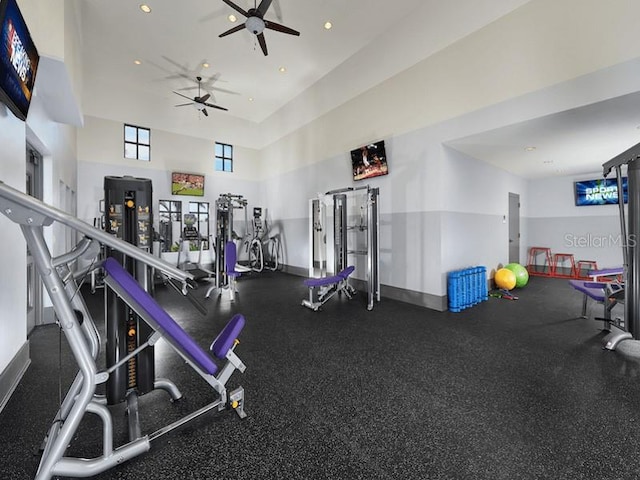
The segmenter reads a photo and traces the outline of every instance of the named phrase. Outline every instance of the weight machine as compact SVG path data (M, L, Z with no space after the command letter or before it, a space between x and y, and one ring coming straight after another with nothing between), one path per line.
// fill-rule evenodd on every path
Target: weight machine
M54 477L93 477L150 450L153 443L163 436L211 411L233 410L244 419L244 390L240 387L228 392L226 384L235 370L244 372L246 367L234 351L238 336L245 324L244 316L238 314L231 319L213 342L210 354L199 346L151 296L145 288L127 269L131 264L135 265L134 274L153 268L181 283L181 292L186 295L188 280L193 280L191 275L172 266L148 252L143 244L151 239L143 233L147 228L147 189L137 190L139 181L124 179L124 204L117 195L118 187L106 182L108 188L116 191L116 195L108 194L107 207L113 206L111 233L103 231L0 182L0 212L20 227L39 274L52 302L57 322L78 367L77 373L61 403L44 440L36 480L49 480ZM128 371L129 361L142 355L162 338L209 386L214 397L210 403L148 434L138 432L125 443L118 446L112 414L106 397L97 393L98 386L109 381L122 366ZM106 290L111 290L124 302L127 321L135 315L150 327L150 335L140 339L136 348L105 368L100 368L98 359L102 344L99 331L84 301L80 285L93 269L102 267L105 272ZM102 427L102 447L95 458L83 458L67 455L70 444L76 440L80 425L87 414L97 415ZM52 256L45 239L44 230L55 222L84 236L73 249L56 257ZM167 390L174 400L181 395L174 384L165 379L155 379L153 387ZM123 226L132 225L140 243L135 245L118 238ZM110 251L110 256L103 261L99 258L102 251ZM143 330L138 324L136 331L139 337ZM117 206L125 206L119 212Z
M142 178L106 176L104 180L105 224L105 231L148 253L152 254L152 180ZM117 364L140 346L152 333L151 328L110 289L105 289L106 335L106 361L108 369ZM135 430L139 429L137 418L137 397L153 390L155 381L154 348L150 347L115 369L109 377L106 390L108 404L112 405L126 400L128 416L130 423L130 437L135 438ZM127 272L136 278L146 291L153 295L153 275L150 267L107 246L105 250L105 256L115 258L119 263L124 265ZM173 392L178 390L172 385L169 390Z
M309 277L313 278L326 277L328 270L335 275L349 267L349 256L355 257L353 262L358 272L358 266L363 264L366 271L365 284L367 295L367 309L372 310L375 302L380 302L379 257L379 189L368 186L355 188L351 187L329 191L309 201L310 216L309 231L310 252L309 259Z
M605 177L615 170L617 184L619 215L622 242L624 291L622 291L624 304L624 323L622 327L615 325L610 325L610 332L604 339L605 348L613 350L625 339L640 340L640 258L638 240L640 236L640 142L607 162L603 166L603 176ZM626 166L628 181L628 221L625 215L623 179L622 168Z
M240 238L233 229L234 223L234 210L244 210L244 215L245 227L247 224L247 201L242 195L228 193L221 194L215 202L215 222L216 226L215 241L215 257L214 268L215 282L207 291L205 296L208 298L212 291L228 287L229 283L229 279L226 272L225 247L227 242L233 242Z

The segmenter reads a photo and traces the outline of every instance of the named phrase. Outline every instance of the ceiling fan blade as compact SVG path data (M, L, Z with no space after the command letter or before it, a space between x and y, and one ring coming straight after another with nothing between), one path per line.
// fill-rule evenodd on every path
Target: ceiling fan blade
M205 103L209 98L211 95L207 93L207 94L201 97L198 97L197 102L201 103Z
M219 35L220 38L231 34L241 30L245 28L245 24L244 23L240 25L238 25L226 31Z
M204 108L203 107L202 111L205 116L208 116L208 113L206 109Z
M194 99L192 98L175 91L172 92L178 95L191 101L194 101Z
M272 0L262 0L260 4L257 8L257 9L262 15L263 17L265 13L266 13L270 6L272 2Z
M207 103L203 104L206 105L208 107L217 109L225 111L229 111L228 110L227 108L216 105L214 104Z
M268 52L265 38L263 33L261 33L257 35L257 40L258 38L259 43L264 54L266 57L268 54Z
M283 25L273 22L265 20L265 27L269 29L288 34L298 36L300 36L300 32L297 31Z
M240 13L244 16L247 17L249 16L247 12L240 7L229 0L223 0L223 2Z
M175 105L175 107L189 106L193 104L192 101L191 103L187 103Z

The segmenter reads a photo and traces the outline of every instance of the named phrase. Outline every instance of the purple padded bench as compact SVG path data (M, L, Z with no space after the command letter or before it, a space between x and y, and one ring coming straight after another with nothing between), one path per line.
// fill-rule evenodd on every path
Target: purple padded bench
M347 279L351 273L355 270L355 266L348 266L348 267L339 272L337 275L327 277L317 278L309 278L304 281L305 286L310 287L317 287L335 284Z
M218 371L218 367L209 354L200 347L187 332L182 329L167 313L115 259L107 258L103 265L104 269L107 274L106 280L109 285L146 322L155 330L161 332L164 336L176 349L187 357L204 372L212 376ZM210 347L217 358L224 359L228 351L244 326L245 320L242 315L236 314L228 323Z
M333 276L318 278L311 278L304 280L304 285L309 288L309 298L302 301L302 305L316 311L338 292L344 292L348 298L352 298L352 294L356 291L348 284L348 278L355 271L355 266L349 266Z

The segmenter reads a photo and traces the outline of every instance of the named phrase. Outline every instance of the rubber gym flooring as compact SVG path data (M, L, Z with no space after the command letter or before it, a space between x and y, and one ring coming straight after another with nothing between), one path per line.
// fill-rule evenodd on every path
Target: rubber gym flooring
M210 310L205 318L174 291L160 286L157 300L206 348L233 313L244 313L247 323L236 351L247 366L245 374L235 373L227 387L244 386L248 419L240 420L233 412L211 413L153 443L151 451L94 478L103 479L510 479L634 479L640 477L640 362L601 348L601 322L580 318L581 296L568 286L568 280L534 277L514 301L494 298L459 313L437 312L386 299L367 312L363 293L350 300L336 297L317 313L299 305L306 292L301 278L276 272L241 278L236 302L230 303L227 294L204 300L205 285L195 292ZM38 464L38 448L58 406L60 385L64 392L76 370L56 326L38 327L31 335L32 363L0 417L1 479L32 479ZM160 344L156 348L156 375L172 379L187 398L172 405L165 392L153 392L139 398L142 433L148 433L211 401L208 386L175 355ZM99 453L101 428L96 417L88 415L69 452L91 457ZM113 408L117 442L127 442L126 422L121 404ZM85 291L85 298L102 326L102 290L93 295ZM601 309L592 304L589 313L599 317Z

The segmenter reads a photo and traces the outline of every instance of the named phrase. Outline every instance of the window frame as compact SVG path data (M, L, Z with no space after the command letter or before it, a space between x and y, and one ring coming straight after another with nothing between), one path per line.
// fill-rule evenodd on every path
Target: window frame
M124 158L128 159L132 159L149 162L151 161L151 128L143 127L125 123L123 131L124 143ZM135 142L127 139L127 129L135 129ZM135 149L135 157L127 156L127 145L133 146ZM148 143L141 142L140 137L140 131L145 131L148 138ZM141 147L146 148L148 152L148 158L141 158Z
M174 222L179 223L178 231L179 235L178 239L174 239L171 234L171 242L167 245L165 237L165 241L161 247L161 252L171 252L174 247L173 242L177 243L177 249L181 248L179 240L182 235L182 230L183 226L182 219L182 201L178 200L172 200L160 199L158 205L158 219L160 234L163 229L162 224L169 223L169 232L172 234L172 227Z
M215 160L214 166L214 170L217 171L232 173L233 171L233 145L220 142L216 141L215 144L214 156ZM219 147L222 151L222 155L218 155L218 151ZM226 155L226 150L229 149L229 155ZM219 164L223 168L219 168Z
M210 202L206 201L201 201L193 200L189 202L188 213L196 216L196 227L202 243L205 242L201 250L209 250L210 246ZM205 235L201 232L200 227L201 222L205 222L207 230ZM206 211L202 211L200 207L206 204ZM200 217L206 217L204 220Z

